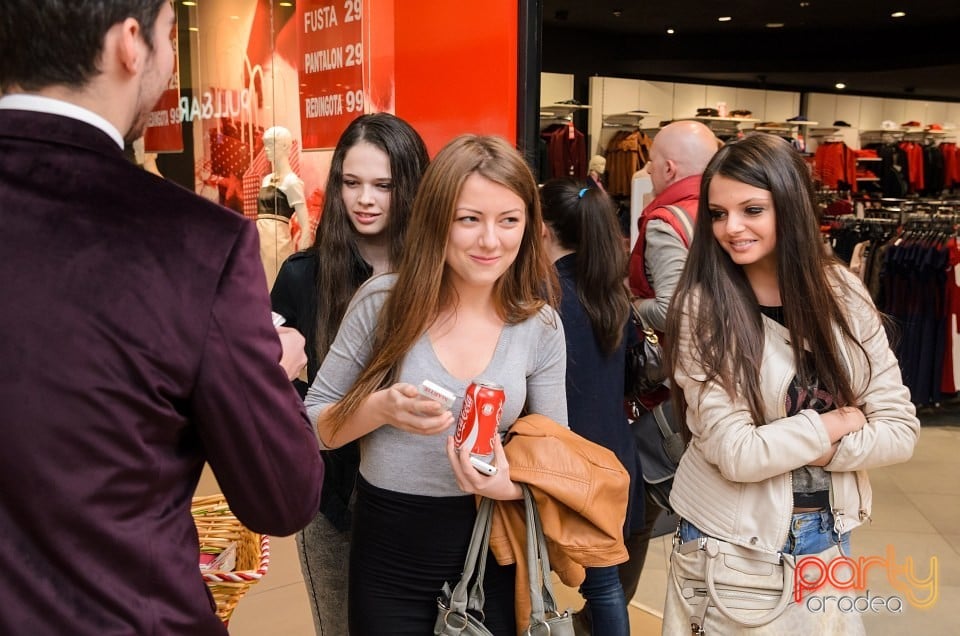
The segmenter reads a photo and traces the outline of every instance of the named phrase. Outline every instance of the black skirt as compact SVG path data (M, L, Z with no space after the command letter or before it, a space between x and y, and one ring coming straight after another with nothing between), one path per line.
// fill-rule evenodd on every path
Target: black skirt
M349 623L351 636L427 636L432 634L437 612L437 598L445 581L455 586L461 574L476 515L475 496L435 497L404 494L375 487L359 476L358 481L350 560L349 587ZM514 603L515 566L499 566L488 553L484 585L485 597L485 626L495 635L512 636L516 634Z

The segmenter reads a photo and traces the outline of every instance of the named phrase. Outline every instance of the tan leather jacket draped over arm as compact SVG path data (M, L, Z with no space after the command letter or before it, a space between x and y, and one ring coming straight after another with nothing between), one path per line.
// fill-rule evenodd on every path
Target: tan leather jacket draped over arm
M513 481L530 485L538 507L547 541L551 566L565 585L576 587L584 580L584 567L610 566L625 562L628 556L622 539L629 494L629 474L612 451L590 441L541 415L530 415L519 419L511 428L504 447ZM518 626L525 626L529 618L529 587L526 562L525 513L522 501L499 501L495 507L489 545L499 564L517 563L516 589Z

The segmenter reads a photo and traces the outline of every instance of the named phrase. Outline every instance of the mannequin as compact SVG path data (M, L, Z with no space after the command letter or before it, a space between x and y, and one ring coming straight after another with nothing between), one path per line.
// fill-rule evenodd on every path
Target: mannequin
M157 153L153 152L145 152L144 138L141 136L132 142L136 164L140 166L145 170L160 177L163 177L157 165Z
M606 159L601 155L594 155L590 160L588 167L588 175L586 180L588 187L595 187L603 191L606 191L601 180L606 168Z
M262 181L257 200L257 225L260 236L261 257L267 277L268 288L272 288L281 264L296 250L291 234L290 219L295 213L301 229L299 244L299 250L308 247L314 242L305 198L303 181L292 171L290 164L290 154L292 147L292 134L284 127L276 126L266 130L263 136L264 149L272 170Z

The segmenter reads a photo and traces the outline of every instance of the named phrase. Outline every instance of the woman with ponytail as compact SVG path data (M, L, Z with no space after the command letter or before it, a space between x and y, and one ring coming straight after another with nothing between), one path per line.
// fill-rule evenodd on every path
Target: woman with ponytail
M545 244L558 274L561 288L560 314L563 321L567 352L566 383L569 426L578 434L613 451L630 473L632 484L637 485L638 470L634 440L623 410L625 348L628 338L636 338L631 328L629 297L624 282L627 270L627 254L623 249L614 204L605 192L569 179L553 179L541 188ZM630 633L626 600L619 579L617 566L587 569L586 578L579 590L587 602L578 619L592 622L592 633L608 636L626 636ZM628 511L626 528L630 528L630 517L643 520L642 496L630 498L638 504Z

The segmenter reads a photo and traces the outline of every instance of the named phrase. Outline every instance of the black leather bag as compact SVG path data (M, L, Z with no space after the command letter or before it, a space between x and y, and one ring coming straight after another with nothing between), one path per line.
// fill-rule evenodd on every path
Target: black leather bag
M673 416L672 403L668 400L642 413L631 424L635 439L644 485L649 496L658 506L672 513L669 498L675 472L686 446L678 424Z
M645 325L635 307L631 304L632 312L632 320L639 338L638 342L626 349L625 376L625 397L629 399L635 399L643 395L651 393L659 388L667 378L667 371L659 338L653 328Z

